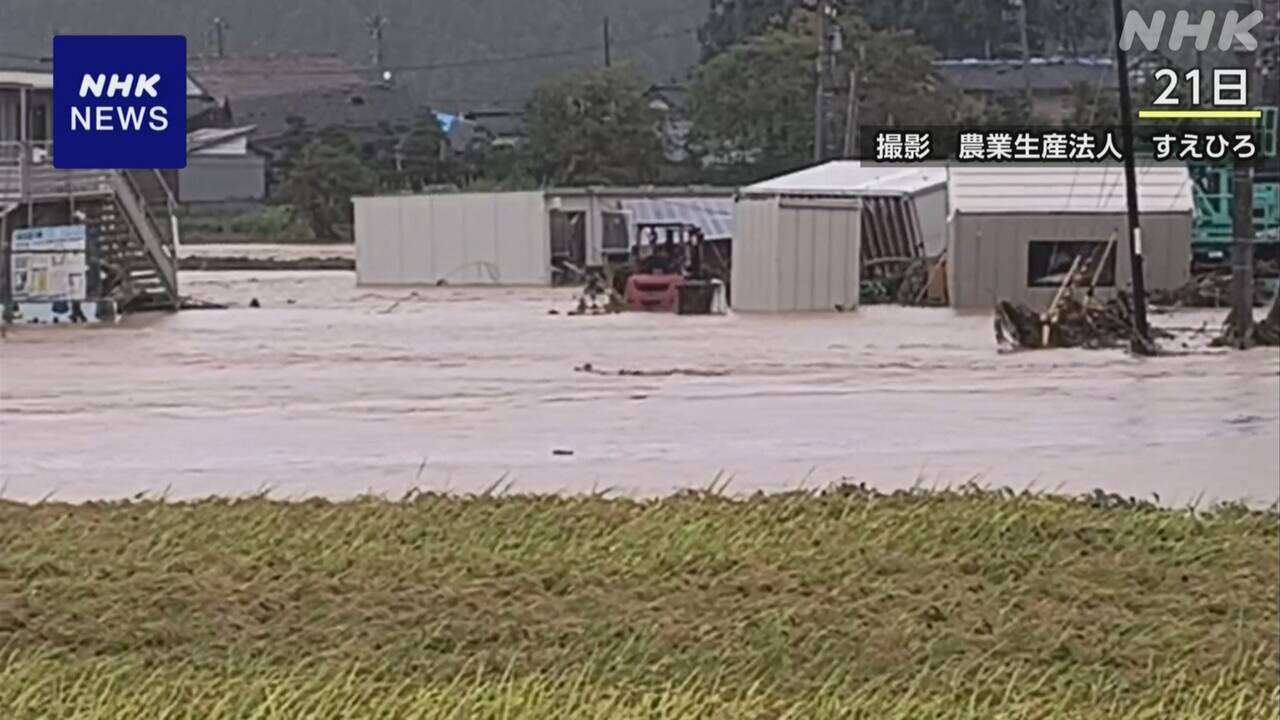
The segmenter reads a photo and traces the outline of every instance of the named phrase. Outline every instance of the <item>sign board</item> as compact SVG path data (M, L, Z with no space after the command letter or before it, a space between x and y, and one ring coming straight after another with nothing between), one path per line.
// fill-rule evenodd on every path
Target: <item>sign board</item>
M67 226L39 227L18 229L13 232L11 251L15 253L58 251L85 253L86 247L87 230L85 225L71 225Z
M11 287L13 301L49 301L86 300L88 268L86 253L86 227L81 225L16 229L12 236Z

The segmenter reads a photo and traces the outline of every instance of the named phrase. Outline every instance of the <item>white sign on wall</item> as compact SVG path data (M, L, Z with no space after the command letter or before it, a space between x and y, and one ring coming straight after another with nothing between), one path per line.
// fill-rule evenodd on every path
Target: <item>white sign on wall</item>
M11 275L12 296L14 301L65 301L86 299L87 262L86 257L86 229L84 225L18 229L13 232Z

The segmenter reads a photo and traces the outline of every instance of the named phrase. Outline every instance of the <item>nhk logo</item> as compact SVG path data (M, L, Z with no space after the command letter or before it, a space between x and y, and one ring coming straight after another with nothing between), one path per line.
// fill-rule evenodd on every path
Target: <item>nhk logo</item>
M167 110L164 106L138 107L127 107L103 105L89 106L72 107L72 129L108 131L118 128L124 130L141 130L146 119L146 127L160 133L168 128ZM92 97L96 98L129 97L142 97L159 98L155 87L161 78L159 74L138 76L136 86L133 74L111 75L109 83L105 74L91 75L86 74L83 78L79 93L80 98Z
M1135 39L1139 39L1147 51L1159 51L1167 17L1165 10L1156 10L1151 16L1149 23L1138 10L1130 10L1127 14L1118 42L1121 49L1131 51ZM1212 10L1204 11L1199 21L1192 23L1190 11L1182 10L1177 12L1168 35L1168 50L1178 52L1186 39L1194 39L1196 50L1204 51L1209 48L1217 21L1217 14ZM1242 17L1237 11L1231 10L1226 13L1219 29L1217 47L1224 52L1238 42L1248 51L1255 51L1259 45L1251 31L1265 19L1262 10L1256 10Z
M168 169L186 167L186 41L182 36L59 36L54 39L54 163L58 168L151 168Z

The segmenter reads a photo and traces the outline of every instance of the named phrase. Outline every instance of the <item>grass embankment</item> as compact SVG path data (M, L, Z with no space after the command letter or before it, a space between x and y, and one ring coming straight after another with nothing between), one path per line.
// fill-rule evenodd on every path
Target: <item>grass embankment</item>
M262 205L236 209L197 207L188 207L180 214L183 242L190 244L219 243L270 243L315 242L314 235L310 229L296 218L292 208L286 205Z
M7 718L616 718L645 717L970 719L1003 718L1274 718L1277 669L1277 516L1231 508L1200 514L973 492L884 497L852 492L732 500L701 495L642 502L597 499L418 497L402 502L276 504L265 500L0 507L0 715Z

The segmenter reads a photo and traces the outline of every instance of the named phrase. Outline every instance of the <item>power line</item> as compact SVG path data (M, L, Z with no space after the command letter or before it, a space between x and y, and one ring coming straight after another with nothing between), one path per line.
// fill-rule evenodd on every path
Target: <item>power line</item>
M598 53L605 49L602 43L587 46L522 54L412 65L388 66L383 69L395 73L446 70L495 65ZM329 68L283 70L270 73L276 76L306 76L345 75L353 72L374 71L379 68L358 66L349 69ZM641 45L660 40L693 35L698 28L686 28L623 41L611 40L611 48ZM226 69L221 74L227 75L250 74L260 74L260 71L248 69Z

